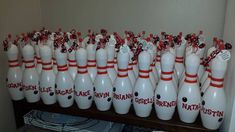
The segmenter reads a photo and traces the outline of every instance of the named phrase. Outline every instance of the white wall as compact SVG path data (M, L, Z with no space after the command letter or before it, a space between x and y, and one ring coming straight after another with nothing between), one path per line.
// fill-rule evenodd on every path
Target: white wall
M15 34L23 32L30 31L34 29L38 29L41 25L40 0L0 0L0 44L2 44L2 42L4 38L8 33L12 33L15 37ZM15 132L16 130L14 117L12 105L8 92L5 86L5 82L7 67L7 59L5 54L2 49L2 45L1 45L0 50L0 87L0 94L1 92L0 99L0 131L2 132L6 131L7 132Z
M45 26L54 30L59 28L57 27L62 27L62 29L67 30L74 28L79 29L83 32L86 32L89 28L97 30L101 28L106 28L112 31L122 32L127 29L137 32L144 30L156 33L160 33L161 31L165 31L175 33L182 31L186 33L196 32L199 30L204 30L205 34L211 38L211 36L215 36L222 37L222 33L223 29L225 8L226 0L68 0L70 1L64 0L41 0L42 17L42 21Z
M227 6L225 19L224 34L223 38L227 41L232 43L233 44L233 48L231 52L232 54L232 58L230 61L230 65L229 65L226 80L225 85L227 97L227 111L224 123L224 127L223 130L226 131L234 132L235 130L235 90L235 70L234 72L235 64L235 45L234 47L235 39L235 1L233 0L228 0L227 2Z

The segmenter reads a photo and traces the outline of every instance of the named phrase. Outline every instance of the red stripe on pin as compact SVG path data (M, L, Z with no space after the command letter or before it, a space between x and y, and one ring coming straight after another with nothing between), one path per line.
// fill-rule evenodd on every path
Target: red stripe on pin
M161 71L161 74L168 75L170 75L174 73L173 71L167 72Z
M121 78L129 76L127 75L129 74L120 75L119 73L117 76Z
M210 86L218 88L223 88L223 84L215 84L211 82L210 85Z
M161 77L161 80L166 81L171 81L172 79L172 77L168 78Z
M191 83L197 83L197 80L189 80L185 79L184 82Z

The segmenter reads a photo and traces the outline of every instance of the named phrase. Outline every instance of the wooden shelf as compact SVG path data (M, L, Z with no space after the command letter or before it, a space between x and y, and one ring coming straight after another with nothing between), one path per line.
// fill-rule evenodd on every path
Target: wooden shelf
M133 125L141 126L143 127L159 129L169 131L200 131L210 131L202 126L201 121L199 116L195 123L191 124L184 123L180 121L177 112L175 112L173 119L172 119L168 121L163 121L157 118L157 117L154 110L152 110L152 112L150 116L146 118L141 118L136 116L133 108L131 108L129 113L125 115L120 115L115 113L113 108L112 108L108 111L102 112L97 110L94 104L94 102L91 108L86 110L82 110L78 108L75 102L74 102L73 106L72 106L68 108L61 108L57 103L52 105L46 105L41 102L42 101L35 103L28 103L24 100L21 101L13 101L14 110L15 114L17 127L19 127L23 125L23 115L33 109L36 110L66 114L79 116L91 118L98 119L115 122L128 124Z

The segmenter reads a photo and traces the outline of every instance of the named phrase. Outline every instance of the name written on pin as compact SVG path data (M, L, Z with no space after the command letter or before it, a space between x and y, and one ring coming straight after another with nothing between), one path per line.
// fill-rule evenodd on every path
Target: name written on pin
M153 98L144 98L146 99L142 98L135 98L135 102L139 104L152 104L153 102Z
M36 90L37 88L37 86L35 85L24 85L23 83L22 87L25 91L32 90Z
M109 97L109 92L99 93L96 92L94 93L96 98L104 98Z
M52 91L52 87L41 87L39 88L40 92L46 92L47 93Z
M165 101L161 101L157 99L155 102L156 104L157 105L161 107L175 107L176 105L176 101L170 101L172 102Z
M202 107L201 111L205 114L212 115L214 117L223 117L224 115L224 111L220 111L216 110L208 109L204 107Z
M17 88L21 88L22 86L22 82L18 82L20 83L11 83L7 84L8 89L9 88L13 88L13 89Z
M191 104L191 105L184 103L182 103L182 108L188 110L192 111L195 110L199 110L200 108L200 104Z
M84 91L76 91L75 89L74 93L75 91L75 96L89 96L90 94L90 90Z
M59 95L64 95L73 93L73 88L69 88L71 89L62 89L64 90L60 89L56 89L56 94Z
M128 93L123 95L124 94L118 94L114 93L113 95L113 99L114 98L118 100L123 100L132 99L132 93Z

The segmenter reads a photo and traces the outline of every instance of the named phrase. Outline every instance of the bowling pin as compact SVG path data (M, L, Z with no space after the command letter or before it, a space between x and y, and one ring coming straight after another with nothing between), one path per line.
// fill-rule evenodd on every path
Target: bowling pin
M161 78L159 81L159 82L155 91L155 110L157 114L157 117L162 120L170 120L172 117L175 111L177 96L177 89L173 83L172 77L173 73L175 60L175 56L172 53L168 52L164 52L166 53L162 54L161 61L161 65L162 69Z
M87 47L86 46L88 57L87 55L88 59L88 63L87 68L88 66L88 72L91 77L93 83L94 81L97 73L96 64L96 45L92 44L88 44Z
M22 85L22 72L21 68L19 64L18 57L18 51L19 53L17 46L13 44L10 42L11 43L8 48L7 50L7 54L9 66L8 72L7 73L6 84L12 100L19 101L17 100L21 100L25 97L24 96Z
M132 86L134 86L136 81L136 77L135 74L133 70L133 62L131 58L133 57L133 53L131 50L129 53L130 59L129 57L128 71L128 76L131 81Z
M117 52L115 52L114 63L114 68L116 72L118 70L117 65Z
M54 72L52 68L52 55L50 47L46 45L42 45L44 46L40 46L39 49L40 56L42 60L42 69L40 79L40 83L39 87L40 93L41 98L44 104L48 105L53 104L56 102L55 87L55 76Z
M182 86L179 90L177 103L178 113L181 121L185 122L186 123L193 123L196 119L199 113L200 107L201 98L199 88L199 86L197 82L197 76L198 68L200 64L200 59L194 52L187 57L185 62L186 66L185 77L186 77Z
M206 79L202 85L201 83L201 90L200 88L201 93L201 97L202 97L209 86L211 81L211 70L210 65L212 64L208 64L207 69L206 67L206 72L208 72L207 78ZM204 74L205 74L205 73L204 72Z
M200 65L198 71L198 80L200 80L201 79L204 72L205 72L205 68L203 64L202 65L204 55L205 47L206 46L200 48L199 46L198 50L198 54L200 58ZM204 45L206 44L202 44L200 45Z
M210 66L209 68L210 64L209 62L208 66L207 66L205 71L202 77L201 78L200 83L202 87L202 83L203 85L204 83L208 77L209 73L211 73L211 71ZM215 50L217 49L213 46L214 47L209 48L207 52L207 56L208 56Z
M42 62L39 51L39 45L42 45L42 42L40 41L36 43L34 42L36 44L32 44L34 45L35 55L36 65L36 69L39 75L40 75L40 74L42 70Z
M160 52L161 51L157 52L156 59L155 68L157 72L158 78L162 77L161 76L161 68L160 61L161 59Z
M114 81L113 96L113 104L115 112L119 114L127 114L129 111L131 105L132 95L133 86L128 76L128 70L129 54L127 50L127 44L125 47L125 45L121 47L117 57L118 69L118 74L116 80Z
M154 47L154 45L150 42L146 43L149 45L148 48L149 46L148 50L147 50L150 55L150 69L149 73L150 79L154 89L152 90L155 90L157 85L156 85L158 80L157 79L155 74L154 76L152 65L153 63L156 50Z
M106 46L105 47L105 48L107 52L108 57L107 66L107 71L110 78L112 82L113 83L117 76L116 70L115 70L114 66L114 62L115 48L115 44L114 44L111 42L107 42Z
M182 39L182 41L180 45L176 45L176 57L175 64L175 68L178 78L180 78L184 70L184 55L186 43L186 40L182 37L181 41Z
M133 68L133 71L135 75L135 77L138 77L138 65L137 60L133 60L131 64Z
M56 81L55 87L56 91L56 95L58 102L61 107L66 108L72 106L74 101L74 85L73 80L71 76L68 71L67 62L67 53L63 53L60 48L57 48L55 51L55 55L56 59L58 72L56 76Z
M202 107L200 113L202 121L203 126L209 129L215 130L219 128L221 125L223 121L225 115L226 105L226 98L223 84L224 78L226 72L227 66L227 62L230 58L230 52L226 50L222 50L212 61L211 63L211 67L212 73L210 86L207 89L202 98Z
M69 68L68 66L68 71L74 81L77 74L77 66L76 62L75 53L74 49L71 49L71 50L67 52L68 58L68 64Z
M76 78L75 79L75 100L77 104L80 109L87 109L91 107L93 99L94 92L93 89L93 84L90 75L88 74L87 67L87 51L83 48L79 48L76 52L76 57L77 65L78 69Z
M186 70L184 69L181 76L179 80L179 85L178 89L180 89L182 86L186 77L185 78L185 74ZM188 46L187 48L186 46L185 53L185 61L189 55L192 54L193 50L192 46Z
M54 37L55 33L51 33L51 35L49 35L49 37L47 41L47 45L51 48L52 58L52 64L53 70L55 74L56 75L58 71L57 70L57 65L55 57L54 44Z
M24 58L25 68L23 72L23 89L25 97L27 101L27 102L32 103L36 102L40 100L39 87L39 76L37 71L36 70L34 60L34 51L33 47L29 44L27 44L23 47L22 52Z
M139 75L135 84L133 94L133 104L136 115L140 117L148 117L150 114L152 109L152 105L154 101L153 98L154 94L153 89L153 87L149 78L149 73L150 59L150 55L147 51L143 51L139 54L138 58L139 74Z
M99 49L98 49L96 53L97 67L98 71L96 77L95 76L94 87L94 99L96 106L99 111L106 111L110 109L112 103L113 93L113 89L112 82L108 74L107 73L107 53L105 49L101 48Z

